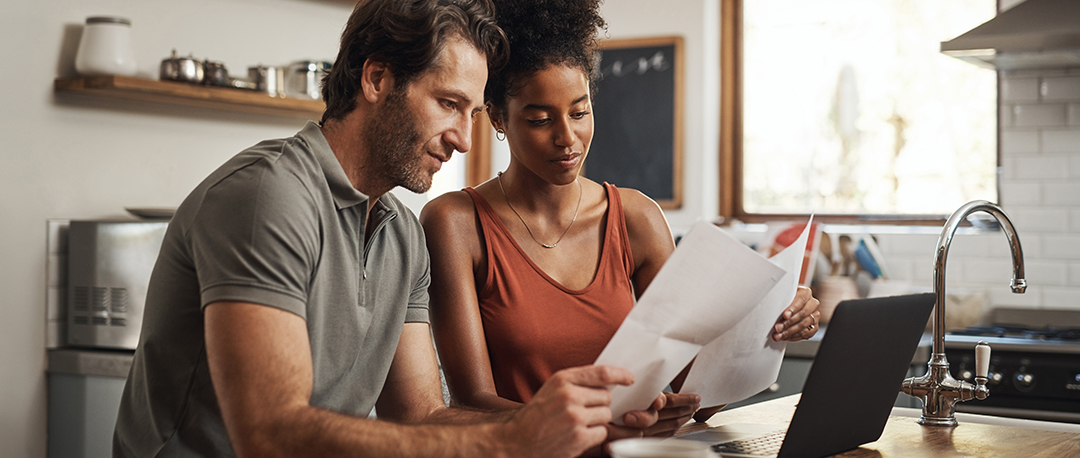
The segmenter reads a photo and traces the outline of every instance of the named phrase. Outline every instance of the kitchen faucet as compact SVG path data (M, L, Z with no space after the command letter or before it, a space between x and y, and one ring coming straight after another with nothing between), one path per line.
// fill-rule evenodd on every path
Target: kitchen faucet
M983 211L993 216L1005 233L1010 246L1013 263L1013 277L1010 285L1013 293L1024 293L1026 286L1023 257L1020 243L1010 219L998 205L979 199L963 205L949 217L938 240L934 266L934 291L936 298L934 313L932 353L927 373L921 377L912 377L904 380L901 392L923 400L923 412L918 424L933 426L956 426L955 404L975 398L982 400L989 396L989 390L986 385L991 348L983 341L976 346L976 384L952 378L944 351L945 315L945 285L946 259L953 235L961 222L970 214L977 211Z

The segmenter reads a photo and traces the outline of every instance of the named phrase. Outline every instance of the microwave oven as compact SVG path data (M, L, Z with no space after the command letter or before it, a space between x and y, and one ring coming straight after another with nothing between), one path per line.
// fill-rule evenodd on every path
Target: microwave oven
M143 313L150 276L154 266L168 225L166 221L102 220L74 220L69 223L68 239L67 344L71 346L135 350L138 343Z

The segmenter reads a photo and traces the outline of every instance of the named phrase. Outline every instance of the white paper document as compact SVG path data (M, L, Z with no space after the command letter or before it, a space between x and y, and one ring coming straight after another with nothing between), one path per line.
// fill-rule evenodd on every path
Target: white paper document
M622 425L622 416L628 411L646 409L668 384L698 353L702 348L743 321L787 272L709 222L697 222L682 240L598 358L595 364L621 367L631 371L636 378L632 387L616 386L612 388L612 404L613 422ZM779 316L781 308L772 315L772 322Z
M775 331L773 327L782 312L794 299L803 266L804 255L811 230L812 216L798 239L789 246L768 260L786 271L784 275L756 306L749 310L739 323L706 345L698 354L680 392L701 395L701 407L710 407L742 400L759 393L776 381L786 346L786 342L774 342L771 337Z

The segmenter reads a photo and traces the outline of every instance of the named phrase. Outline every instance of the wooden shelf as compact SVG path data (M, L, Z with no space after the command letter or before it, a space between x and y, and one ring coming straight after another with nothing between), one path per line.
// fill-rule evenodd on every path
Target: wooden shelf
M317 120L321 118L325 106L322 101L291 98L275 98L261 92L239 89L205 86L179 82L163 81L121 76L92 76L90 77L58 78L54 82L54 90L59 93L82 94L185 106L190 106L257 114Z

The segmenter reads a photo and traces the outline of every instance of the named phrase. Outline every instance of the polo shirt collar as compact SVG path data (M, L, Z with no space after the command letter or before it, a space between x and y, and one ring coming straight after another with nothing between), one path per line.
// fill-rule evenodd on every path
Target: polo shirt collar
M318 124L309 120L306 126L296 135L308 143L323 172L336 205L339 210L360 204L366 204L369 197L354 188L337 158L330 147Z

